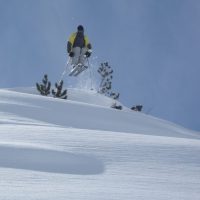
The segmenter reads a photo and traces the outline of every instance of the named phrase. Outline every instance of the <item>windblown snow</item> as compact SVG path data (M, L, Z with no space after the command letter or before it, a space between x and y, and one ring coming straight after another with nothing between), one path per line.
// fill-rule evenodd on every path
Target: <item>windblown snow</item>
M12 89L0 89L0 200L49 200L53 199L62 200L68 199L73 200L106 200L141 200L145 199L160 200L190 200L200 200L200 138L197 132L192 131L167 121L159 119L143 113L133 111L123 106L124 110L118 110L111 108L114 100L92 91L73 89L68 89L68 99L64 100L51 97L40 96L34 88L16 88Z

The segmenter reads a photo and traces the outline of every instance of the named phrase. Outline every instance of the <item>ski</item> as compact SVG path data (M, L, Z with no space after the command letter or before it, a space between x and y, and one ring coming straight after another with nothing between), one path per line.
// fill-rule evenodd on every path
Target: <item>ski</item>
M69 74L69 76L73 76L74 75L76 71L78 71L81 66L79 63L78 65L77 65L73 68Z
M77 76L88 68L88 66L81 66L81 68L74 73L75 78Z
M69 74L69 76L77 76L82 72L88 68L88 66L85 66L81 64L79 64L73 68Z

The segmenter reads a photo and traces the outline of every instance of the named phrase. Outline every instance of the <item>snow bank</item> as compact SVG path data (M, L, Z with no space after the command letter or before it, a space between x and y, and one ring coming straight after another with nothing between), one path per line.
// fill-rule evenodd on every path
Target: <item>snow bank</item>
M19 88L14 91L8 90L0 90L0 115L4 115L6 113L11 113L11 114L28 120L39 121L46 124L47 123L65 127L71 127L81 129L86 129L110 131L123 132L146 134L175 137L197 137L195 132L190 131L174 124L145 114L126 109L121 111L109 107L113 100L109 98L91 91L85 91L70 89L69 92L69 100L56 99L51 97L46 97L34 94L35 90L33 88L29 89L25 88Z
M74 174L79 174L83 175L96 174L102 173L104 170L103 163L94 157L81 154L75 154L66 152L58 151L47 149L32 148L28 147L16 146L10 146L0 145L0 167L8 168L21 169L38 171L45 172L53 173Z
M92 105L96 105L105 107L109 107L109 108L116 102L120 105L122 105L125 109L126 107L124 106L119 102L113 99L101 94L94 90L81 89L73 88L67 88L68 98L68 100L72 100L71 101L84 103ZM36 89L35 87L23 87L19 88L11 88L7 90L12 91L28 94L40 95Z

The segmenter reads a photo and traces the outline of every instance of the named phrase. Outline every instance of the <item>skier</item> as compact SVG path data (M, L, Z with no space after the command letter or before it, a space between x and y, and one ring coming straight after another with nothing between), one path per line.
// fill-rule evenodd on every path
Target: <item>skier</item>
M67 45L67 51L69 55L72 59L72 61L71 63L73 67L75 67L79 64L81 64L83 66L84 66L85 60L86 58L90 57L90 56L92 52L92 47L87 36L85 35L84 34L84 27L81 25L80 24L77 28L77 32L72 33L69 38Z

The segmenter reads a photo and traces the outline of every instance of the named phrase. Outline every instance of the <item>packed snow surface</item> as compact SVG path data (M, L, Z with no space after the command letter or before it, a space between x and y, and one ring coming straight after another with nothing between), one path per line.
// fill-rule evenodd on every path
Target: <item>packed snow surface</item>
M123 106L124 110L117 110L110 107L115 102L109 98L92 91L73 89L68 89L68 100L57 99L52 97L45 97L38 94L35 88L0 89L0 200L49 200L53 199L62 200L68 199L73 200L106 200L133 200L177 200L200 199L200 142L198 133L184 128L172 123L141 113L133 111Z

